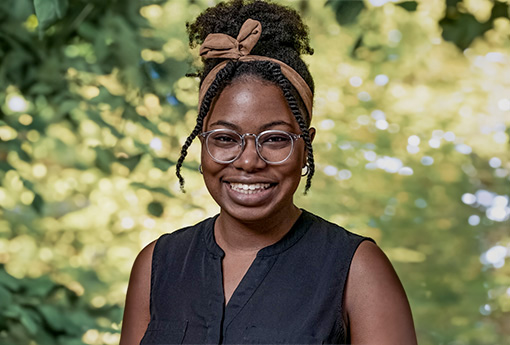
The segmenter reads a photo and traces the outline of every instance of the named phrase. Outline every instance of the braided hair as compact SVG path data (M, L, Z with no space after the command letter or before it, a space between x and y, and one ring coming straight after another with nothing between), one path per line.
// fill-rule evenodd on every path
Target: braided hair
M288 7L260 0L234 0L209 8L198 17L194 23L187 23L187 29L191 48L201 45L209 33L224 33L236 37L243 23L250 18L259 21L262 25L262 32L259 40L250 54L270 57L284 62L299 73L314 94L314 84L313 79L306 65L299 55L304 54L313 54L313 50L309 44L308 28L304 24L296 11ZM222 92L225 87L242 78L254 77L266 82L272 83L281 89L290 109L300 128L306 146L308 170L305 193L309 190L315 170L313 151L309 130L310 122L310 117L298 92L283 74L279 64L269 61L229 61L225 67L219 71L204 97L200 107L195 126L182 147L180 156L176 165L176 173L182 191L184 187L184 179L180 172L188 150L194 138L202 132L205 116L209 113L213 100ZM223 59L203 59L204 68L191 76L200 77L200 85L208 73Z

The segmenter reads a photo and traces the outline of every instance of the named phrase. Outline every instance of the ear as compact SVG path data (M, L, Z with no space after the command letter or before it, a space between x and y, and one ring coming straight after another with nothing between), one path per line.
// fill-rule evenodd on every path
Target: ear
M313 142L316 132L316 129L313 127L311 127L309 128L310 142Z

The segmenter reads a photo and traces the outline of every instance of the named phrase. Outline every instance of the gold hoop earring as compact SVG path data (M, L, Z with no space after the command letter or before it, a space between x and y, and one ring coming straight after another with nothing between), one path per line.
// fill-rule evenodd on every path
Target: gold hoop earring
M203 171L201 163L198 168L198 171L201 173L199 174L203 174Z
M308 175L310 170L309 166L307 163L302 169L301 177L302 175L303 177ZM303 169L307 169L304 171L303 173Z

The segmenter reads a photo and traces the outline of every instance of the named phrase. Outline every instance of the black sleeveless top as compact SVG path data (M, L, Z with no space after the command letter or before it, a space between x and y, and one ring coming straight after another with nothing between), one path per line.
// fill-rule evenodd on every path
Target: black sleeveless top
M216 216L205 220L194 226L186 228L161 236L155 245L152 262L150 308L151 320L140 344L343 344L349 340L343 320L342 300L346 280L353 255L360 243L367 240L304 210L288 233L278 242L260 250L226 306L225 307L222 280L222 259L225 253L215 242L213 230Z

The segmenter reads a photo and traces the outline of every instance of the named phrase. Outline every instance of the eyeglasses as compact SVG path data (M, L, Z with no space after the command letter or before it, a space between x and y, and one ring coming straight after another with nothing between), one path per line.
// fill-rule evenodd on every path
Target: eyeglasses
M264 131L257 135L250 133L240 134L234 130L226 129L216 129L199 134L205 139L205 144L208 152L212 159L219 163L226 164L231 163L238 159L244 150L246 143L246 137L250 136L254 137L256 150L260 158L269 164L280 164L286 161L292 154L294 147L294 142L303 136L279 130L270 130Z

